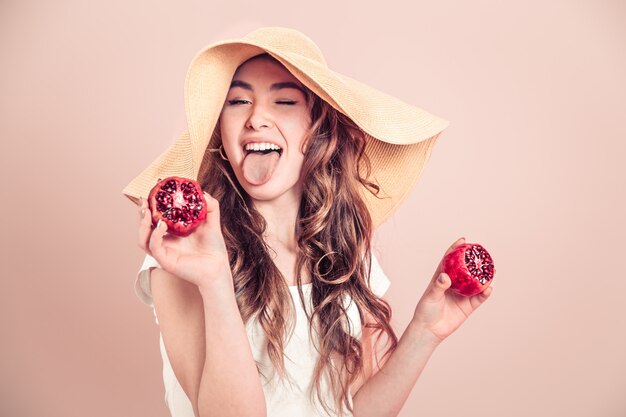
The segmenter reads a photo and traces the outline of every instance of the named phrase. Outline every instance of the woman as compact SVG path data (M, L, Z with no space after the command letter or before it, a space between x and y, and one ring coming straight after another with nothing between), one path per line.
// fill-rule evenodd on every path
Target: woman
M434 349L489 297L491 289L467 299L445 291L451 284L439 265L431 282L416 307L415 316L399 341L390 325L391 307L381 298L390 283L371 254L371 231L395 208L412 182L384 178L381 162L391 154L402 154L386 164L403 170L416 162L407 156L420 150L415 146L392 147L376 137L422 134L420 168L406 175L415 179L445 121L415 108L431 130L405 124L410 132L390 131L375 136L366 131L385 130L384 123L367 129L362 125L383 106L395 118L404 104L329 71L317 47L299 32L278 28L264 28L249 34L243 41L216 43L195 57L185 84L190 131L123 192L130 198L140 198L141 220L138 245L148 254L141 273L144 300L153 305L161 331L167 401L173 416L240 416L397 415ZM169 236L163 223L153 229L144 197L155 175L167 176L164 156L181 160L182 149L191 142L190 159L198 162L196 171L185 175L200 180L208 203L207 220L187 238ZM383 358L377 356L382 340L386 341ZM221 70L212 63L225 56ZM203 132L211 133L209 143L203 143ZM185 174L180 167L169 175ZM202 99L213 96L213 105ZM460 238L449 250L464 242ZM212 77L212 84L201 77Z

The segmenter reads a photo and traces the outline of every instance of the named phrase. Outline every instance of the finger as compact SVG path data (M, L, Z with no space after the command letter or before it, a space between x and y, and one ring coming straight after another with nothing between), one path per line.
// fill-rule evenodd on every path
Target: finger
M448 275L444 273L440 273L436 278L432 280L424 296L430 301L436 302L442 300L445 295L446 290L451 286L451 281Z
M205 219L196 230L202 234L207 230L217 225L218 229L220 226L219 205L218 201L209 194L203 190L203 195L206 205L207 210Z
M150 251L152 255L159 263L163 269L168 269L168 266L164 265L166 259L167 251L163 244L163 238L167 230L167 225L160 219L157 225L152 233L150 237L148 246Z
M463 244L465 244L465 239L466 238L462 237L456 240L447 250L444 255L444 257L450 253L459 246Z
M204 190L203 194L208 205L207 207L208 211L213 211L217 209L219 209L219 204L218 200L205 191Z
M206 192L203 192L205 199L207 203L207 221L211 224L220 225L220 218L219 201Z
M484 303L491 295L493 291L493 287L489 285L489 287L484 290L484 291L480 293L470 297L470 304L474 310Z
M143 217L144 217L145 213L145 210L143 202L144 201L142 197L140 197L139 200L138 209L140 222Z
M443 272L443 259L450 253L459 246L463 244L465 244L465 239L466 238L462 237L456 240L446 251L440 261L433 275L433 279L438 278L439 274Z
M148 244L152 230L152 218L151 213L146 200L143 199L139 208L140 222L138 233L138 244L140 248L150 254Z

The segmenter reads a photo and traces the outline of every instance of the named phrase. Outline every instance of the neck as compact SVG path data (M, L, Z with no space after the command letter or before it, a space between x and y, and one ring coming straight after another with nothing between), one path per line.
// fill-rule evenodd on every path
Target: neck
M276 199L271 201L254 201L254 205L264 218L267 224L267 228L263 237L269 246L273 249L284 248L290 251L296 251L296 223L300 202L300 194L287 193Z

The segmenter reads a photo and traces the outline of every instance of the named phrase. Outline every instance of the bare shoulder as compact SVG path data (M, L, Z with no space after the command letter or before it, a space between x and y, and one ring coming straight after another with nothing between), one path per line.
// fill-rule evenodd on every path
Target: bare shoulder
M202 370L204 366L205 344L204 315L203 301L197 286L181 279L160 268L154 268L151 273L151 285L154 305L167 355L175 375L178 381L194 407L197 407L197 401Z

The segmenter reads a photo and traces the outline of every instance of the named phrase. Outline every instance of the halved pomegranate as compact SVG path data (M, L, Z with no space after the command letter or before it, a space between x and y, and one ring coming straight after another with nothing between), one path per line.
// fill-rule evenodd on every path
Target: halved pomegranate
M163 179L159 179L158 183L153 187L149 194L148 201L152 217L152 222L155 227L160 219L167 223L167 232L180 237L187 236L201 224L206 219L207 209L207 205L201 188L198 182L187 178L173 176Z
M453 251L444 257L443 264L444 272L450 276L452 282L451 287L457 293L467 296L474 295L480 293L488 287L493 279L495 274L495 269L493 261L490 255L482 245L474 243L467 243L458 247Z

